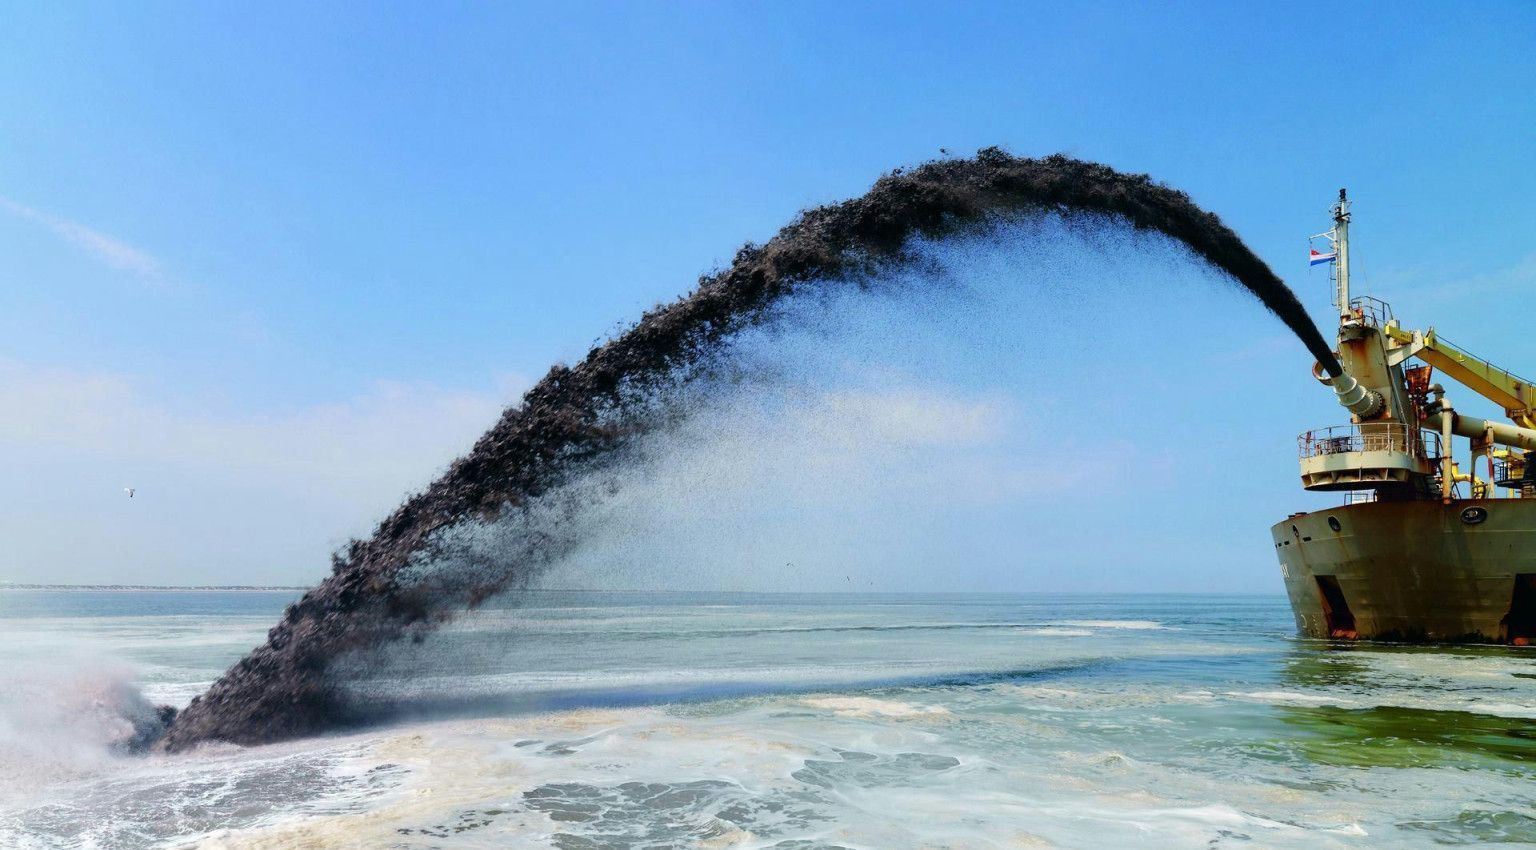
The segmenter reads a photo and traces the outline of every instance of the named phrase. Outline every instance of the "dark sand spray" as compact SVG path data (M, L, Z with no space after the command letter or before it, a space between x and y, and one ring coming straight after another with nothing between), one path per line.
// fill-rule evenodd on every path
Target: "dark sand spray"
M176 717L157 746L173 752L210 739L255 744L317 733L346 716L326 675L334 660L405 638L419 640L432 628L493 594L522 584L564 549L560 536L542 531L549 523L522 523L525 533L466 543L461 530L534 510L560 512L559 488L617 451L656 420L644 413L657 388L717 353L730 335L763 319L775 301L807 285L857 284L911 258L905 247L914 236L937 240L976 227L995 217L1030 212L1107 217L1172 237L1243 287L1286 324L1331 375L1340 371L1328 345L1289 288L1214 215L1195 206L1187 195L1148 178L1061 156L1027 160L988 148L974 158L939 161L884 176L861 198L806 211L765 244L744 246L728 269L703 278L691 296L649 312L627 332L595 349L575 367L556 366L434 483L383 520L371 539L355 541L335 559L333 574L294 604L258 647ZM433 580L433 562L456 561L447 579Z

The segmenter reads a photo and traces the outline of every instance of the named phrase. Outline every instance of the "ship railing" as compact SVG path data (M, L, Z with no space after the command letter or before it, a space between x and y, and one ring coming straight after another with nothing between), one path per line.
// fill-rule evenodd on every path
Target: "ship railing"
M1374 502L1378 500L1378 493L1372 489L1365 491L1349 491L1345 493L1344 506Z
M1399 423L1364 423L1334 426L1308 431L1298 437L1299 456L1303 459L1327 455L1357 452L1398 452L1422 459L1438 459L1440 455L1440 434Z
M1526 460L1522 458L1513 459L1495 459L1493 469L1493 482L1498 486L1514 490L1526 491L1536 488L1536 479L1528 477L1529 471Z
M1350 304L1351 311L1359 317L1363 323L1369 326L1380 328L1393 321L1394 317L1391 305L1380 299L1370 296L1360 296L1351 299Z

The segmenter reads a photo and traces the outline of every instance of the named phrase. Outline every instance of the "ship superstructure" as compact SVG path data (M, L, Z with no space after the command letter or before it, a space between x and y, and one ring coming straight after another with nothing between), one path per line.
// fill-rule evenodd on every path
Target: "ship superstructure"
M1339 313L1338 358L1343 373L1332 377L1316 366L1313 375L1333 389L1351 422L1307 432L1298 438L1302 484L1306 490L1343 493L1344 504L1324 510L1294 514L1271 529L1299 632L1307 636L1332 639L1470 641L1527 645L1536 640L1536 453L1536 410L1536 391L1530 383L1447 342L1432 329L1421 331L1402 327L1385 301L1350 295L1349 200L1340 189L1331 231L1319 235L1331 250L1313 253L1314 261L1332 265L1333 301ZM1507 421L1460 415L1438 379L1450 379L1502 407ZM1454 459L1459 450L1467 460L1465 468Z

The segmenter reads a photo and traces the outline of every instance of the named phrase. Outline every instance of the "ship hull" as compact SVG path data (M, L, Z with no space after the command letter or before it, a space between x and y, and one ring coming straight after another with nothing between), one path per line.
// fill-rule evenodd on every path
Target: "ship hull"
M1370 502L1297 515L1272 526L1272 535L1299 633L1307 637L1373 640L1463 641L1526 644L1536 639L1536 499L1462 500L1446 505L1436 501Z

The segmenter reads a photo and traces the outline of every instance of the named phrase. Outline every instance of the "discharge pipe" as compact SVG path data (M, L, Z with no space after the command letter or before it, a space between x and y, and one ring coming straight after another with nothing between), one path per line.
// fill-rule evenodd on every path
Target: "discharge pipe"
M1530 450L1536 450L1536 431L1508 424L1458 414L1452 410L1443 410L1425 417L1424 422L1425 427L1477 440L1491 441L1496 444Z
M1347 372L1341 370L1338 375L1325 374L1323 365L1319 363L1314 365L1312 373L1319 382L1334 389L1339 403L1360 420L1370 419L1380 414L1385 405L1385 399L1380 393L1366 388Z

